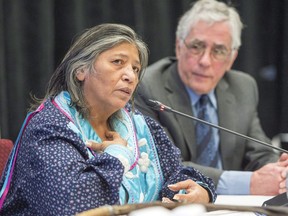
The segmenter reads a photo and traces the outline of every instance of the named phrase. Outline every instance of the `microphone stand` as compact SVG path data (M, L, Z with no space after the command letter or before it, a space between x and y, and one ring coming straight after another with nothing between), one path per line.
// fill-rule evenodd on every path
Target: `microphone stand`
M154 110L161 111L165 111L175 113L180 115L194 120L210 126L227 132L251 141L256 142L265 146L271 148L278 150L278 151L288 153L288 151L284 149L277 147L265 142L252 138L247 136L228 129L211 123L189 115L178 111L173 109L170 107L165 105L158 101L156 101L149 99L150 100L146 100L147 105L154 109ZM277 195L270 199L265 201L265 202L261 205L265 207L270 206L288 206L288 202L287 197L288 195L285 191L284 193Z
M172 108L161 103L161 102L149 99L146 104L155 110L160 111L165 111L175 113L180 115L194 120L210 126L227 132L251 141L256 142L265 146L271 148L278 150L278 151L288 153L288 150L283 149L272 145L268 143L250 137L239 133L228 129L211 123L200 119L195 117L178 111L173 109Z

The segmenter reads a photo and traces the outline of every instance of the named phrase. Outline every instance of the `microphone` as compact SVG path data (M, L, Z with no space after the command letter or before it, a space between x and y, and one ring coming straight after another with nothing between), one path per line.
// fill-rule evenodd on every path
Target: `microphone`
M279 147L274 146L270 144L245 135L239 133L228 129L211 123L198 118L181 112L173 109L170 107L161 103L161 102L154 100L149 99L147 100L146 98L146 104L153 109L159 111L163 111L175 113L180 115L194 120L210 126L218 129L232 134L243 138L247 140L255 142L263 145L267 147L272 148L281 152L283 152L288 153L288 151Z
M150 107L155 110L160 111L172 112L180 115L194 120L205 124L210 126L227 132L251 141L256 142L265 146L271 148L278 150L278 151L288 153L288 151L284 149L277 147L265 142L250 137L239 133L220 126L211 123L198 118L178 111L173 109L169 106L165 105L158 101L149 99L147 100L146 98L146 104ZM263 202L262 206L283 206L287 207L288 205L288 191L283 193L275 196ZM288 181L288 179L285 180Z

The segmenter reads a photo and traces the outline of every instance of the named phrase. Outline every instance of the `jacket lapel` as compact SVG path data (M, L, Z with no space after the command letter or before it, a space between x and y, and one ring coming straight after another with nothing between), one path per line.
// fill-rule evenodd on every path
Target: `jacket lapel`
M167 105L176 110L184 113L190 115L194 116L191 105L189 96L185 89L185 87L180 78L177 71L177 62L170 68L171 72L167 73L168 75L165 79L164 84L167 91L168 104ZM236 122L235 115L234 111L236 110L236 100L234 96L230 91L229 86L224 76L216 88L216 95L218 106L218 112L219 126L235 131L236 129ZM180 127L186 143L191 155L192 155L194 159L197 151L194 128L194 120L185 117L178 114L174 114L176 121L178 121ZM235 154L236 142L236 136L224 131L219 130L220 138L220 152L222 157L223 169L227 168L227 164L233 162L233 158Z
M218 112L219 126L235 131L236 127L236 122L235 115L234 111L236 111L236 100L233 94L230 93L229 89L229 85L226 81L224 77L219 83L216 89L216 94L218 105ZM224 131L220 131L220 150L222 157L223 169L225 169L227 165L227 164L233 162L234 154L235 156L236 142L236 136Z
M165 83L165 87L168 91L169 92L167 96L169 102L169 106L174 109L189 115L193 115L189 96L185 89L185 87L180 78L177 71L177 64L174 64L171 68L172 71L169 74ZM193 120L178 114L174 114L175 118L178 122L184 137L188 146L187 146L190 152L190 155L196 155L196 145L194 145L195 141L194 128L194 122ZM191 145L188 144L191 143Z

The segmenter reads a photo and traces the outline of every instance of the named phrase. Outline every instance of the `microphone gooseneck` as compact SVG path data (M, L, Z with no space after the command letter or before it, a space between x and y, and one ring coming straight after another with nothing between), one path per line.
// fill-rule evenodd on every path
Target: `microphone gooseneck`
M228 129L211 123L200 119L196 117L183 113L173 109L170 107L161 103L161 102L154 100L148 99L147 101L146 99L146 104L153 109L159 111L163 111L172 112L180 115L194 120L210 126L216 128L243 138L263 145L267 147L272 148L281 152L283 152L288 153L288 151L284 149L274 146L270 144L245 135L239 133Z

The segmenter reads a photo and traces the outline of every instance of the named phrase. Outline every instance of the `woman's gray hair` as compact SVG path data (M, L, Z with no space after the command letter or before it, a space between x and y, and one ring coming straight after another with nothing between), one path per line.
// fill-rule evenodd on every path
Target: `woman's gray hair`
M243 24L242 23L239 15L235 8L229 6L222 2L219 2L215 0L198 0L191 9L190 9L180 18L177 29L176 34L177 39L185 39L188 35L191 30L199 21L203 21L207 22L211 24L218 22L227 21L231 29L232 45L231 49L236 49L238 50L241 45L241 32L243 28Z
M127 42L136 46L138 50L141 67L140 76L143 70L147 67L148 61L148 50L147 46L131 28L125 25L119 24L112 24L108 23L106 24L102 24L91 28L87 30L81 35L77 39L70 48L62 61L52 76L50 80L45 98L54 97L62 91L69 91L71 98L71 105L75 106L82 116L86 118L89 114L83 94L82 83L76 77L76 73L83 68L88 68L92 72L93 66L96 59L100 54L123 42Z

